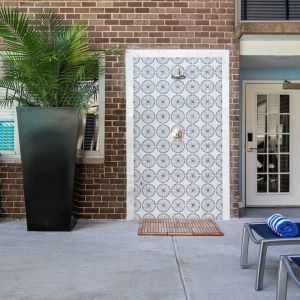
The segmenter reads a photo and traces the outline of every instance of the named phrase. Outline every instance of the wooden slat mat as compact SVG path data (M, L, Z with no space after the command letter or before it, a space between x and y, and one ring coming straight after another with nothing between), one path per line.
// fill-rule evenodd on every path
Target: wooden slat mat
M173 220L165 219L142 219L139 224L138 235L152 235L167 236L171 235L176 236L223 236L224 234L214 220L208 219L177 219Z

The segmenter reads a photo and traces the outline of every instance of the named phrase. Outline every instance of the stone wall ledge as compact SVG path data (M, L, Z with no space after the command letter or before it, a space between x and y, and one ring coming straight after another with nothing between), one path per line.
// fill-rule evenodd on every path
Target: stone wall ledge
M236 28L236 38L240 38L244 35L273 35L271 34L278 35L283 34L292 35L296 35L300 34L300 20L298 21L247 21L243 21L238 24Z

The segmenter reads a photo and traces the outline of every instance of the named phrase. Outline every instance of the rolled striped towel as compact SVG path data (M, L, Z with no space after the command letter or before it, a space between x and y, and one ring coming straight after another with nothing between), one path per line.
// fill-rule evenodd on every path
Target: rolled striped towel
M298 235L298 228L296 224L292 221L285 217L280 214L274 214L268 219L267 223L271 230L281 237L294 237Z

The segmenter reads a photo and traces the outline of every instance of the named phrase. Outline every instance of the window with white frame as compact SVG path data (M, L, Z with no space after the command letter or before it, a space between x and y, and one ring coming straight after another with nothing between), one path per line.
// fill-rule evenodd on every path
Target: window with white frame
M104 152L105 130L105 76L102 74L97 82L86 82L83 84L91 84L95 85L95 92L93 96L90 100L86 114L84 130L83 135L83 140L77 153L77 162L88 163L96 163L104 161Z
M16 105L10 108L1 108L0 111L0 152L1 156L0 157L0 161L4 160L14 162L18 162L20 159L19 145L18 132L16 113ZM0 92L2 98L6 92L6 89L0 88Z
M1 151L6 151L10 152L15 150L15 134L14 130L15 126L14 121L15 123L13 114L11 110L5 109L1 114L0 119L1 117L0 124L0 143Z
M104 146L105 134L104 130L105 126L105 78L103 74L99 79L95 84L95 93L89 102L89 107L86 113L84 132L82 133L83 137L82 142L77 152L77 163L99 163L104 161ZM10 108L0 108L0 162L9 162L18 163L21 161L20 156L18 132L16 108L16 105ZM6 93L6 89L0 89L0 93Z

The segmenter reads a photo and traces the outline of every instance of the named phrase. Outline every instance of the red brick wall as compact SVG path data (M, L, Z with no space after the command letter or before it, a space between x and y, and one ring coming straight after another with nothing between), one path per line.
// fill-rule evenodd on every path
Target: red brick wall
M2 216L7 217L20 219L25 217L25 211L23 190L22 167L18 164L0 164L0 190L1 192L0 197L0 207L2 211Z
M238 155L239 99L239 57L238 42L234 36L234 0L169 0L125 1L116 0L110 1L84 1L80 0L64 1L0 1L1 4L17 7L22 11L31 15L39 11L43 8L50 8L58 12L69 23L79 22L88 26L92 50L100 50L115 46L126 48L153 48L230 49L230 75L231 93L230 97L231 133L231 188L232 200L238 195ZM125 83L124 58L110 57L107 62L106 89L106 118L105 163L97 165L82 165L77 167L74 210L81 218L126 218L126 195L125 110ZM21 213L25 209L14 206L5 206L9 202L20 206L23 199L20 194L14 203L16 188L13 183L2 190L6 199L3 203L4 215L15 217L17 213ZM13 171L1 169L1 175L15 178L13 174L20 174ZM5 165L2 168L19 168Z

